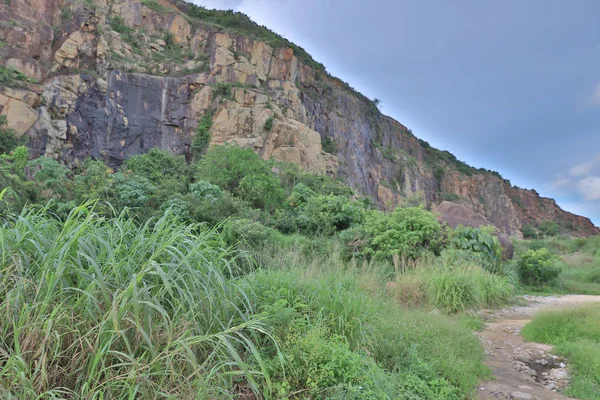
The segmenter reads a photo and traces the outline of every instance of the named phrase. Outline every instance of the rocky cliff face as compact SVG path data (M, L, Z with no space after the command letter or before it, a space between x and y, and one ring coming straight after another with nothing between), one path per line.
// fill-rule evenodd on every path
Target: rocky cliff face
M329 76L310 58L287 47L272 47L268 43L235 33L194 18L193 7L180 1L154 0L11 0L0 4L0 66L20 71L24 75L10 74L0 84L0 112L7 115L9 123L18 133L29 137L32 156L52 156L72 166L91 156L118 168L125 157L158 147L190 156L199 121L206 117L212 119L211 144L234 143L252 148L263 157L295 163L310 171L338 176L358 191L375 199L383 207L392 207L413 193L422 192L429 206L446 199L464 204L481 213L505 233L519 236L521 224L553 219L579 236L600 233L589 220L563 211L552 200L540 198L535 192L515 188L496 174L472 169L446 153L437 151L418 139L402 124L381 114L373 103L342 82Z

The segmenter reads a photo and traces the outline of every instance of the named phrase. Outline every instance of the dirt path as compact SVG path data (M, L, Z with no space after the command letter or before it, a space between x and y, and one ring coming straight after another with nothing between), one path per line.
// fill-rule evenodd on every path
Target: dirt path
M479 335L484 346L488 357L487 365L493 370L495 380L482 383L479 387L479 398L483 400L496 399L562 400L569 398L557 392L568 385L568 367L565 360L551 354L551 346L533 343L525 343L520 335L520 331L530 320L535 313L541 310L562 308L590 302L600 302L600 296L569 295L544 297L526 296L527 306L516 306L500 310L492 315L493 322L487 324L485 329Z

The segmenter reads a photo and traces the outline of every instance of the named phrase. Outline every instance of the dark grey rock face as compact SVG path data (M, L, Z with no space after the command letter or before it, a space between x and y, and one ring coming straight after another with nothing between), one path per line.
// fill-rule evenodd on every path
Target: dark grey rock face
M61 159L72 164L90 157L103 160L112 167L119 167L127 156L146 153L150 148L159 148L168 150L175 154L189 154L190 140L188 125L188 106L189 92L187 82L182 79L112 71L108 76L106 92L102 91L91 76L82 76L90 88L76 98L74 112L66 115L68 139L73 148L62 149ZM31 143L34 155L42 155L46 146L46 140ZM37 133L36 137L46 137Z

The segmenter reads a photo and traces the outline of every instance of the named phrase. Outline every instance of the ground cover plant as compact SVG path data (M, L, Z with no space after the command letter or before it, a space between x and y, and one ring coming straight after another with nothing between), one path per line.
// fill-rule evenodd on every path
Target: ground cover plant
M569 359L572 374L570 386L567 393L579 399L595 400L600 399L600 307L596 305L587 305L572 309L540 313L523 330L523 334L526 339L537 342L555 345L555 350Z

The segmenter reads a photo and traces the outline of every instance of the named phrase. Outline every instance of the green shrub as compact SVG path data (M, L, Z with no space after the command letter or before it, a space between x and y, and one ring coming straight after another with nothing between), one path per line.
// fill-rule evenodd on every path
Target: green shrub
M553 221L548 220L540 223L539 228L541 234L546 237L550 237L557 236L560 232L560 227L557 223Z
M261 159L253 150L230 145L222 145L210 150L206 155L197 165L196 175L198 179L207 181L229 191L243 200L250 203L255 207L263 209L270 209L283 203L285 195L278 178L271 169L270 164Z
M16 136L16 134L14 130L7 127L7 119L5 115L0 115L0 154L7 154L13 151L17 147L22 144L22 140Z
M74 190L75 198L81 202L88 200L107 199L106 200L113 198L113 181L110 169L101 161L97 160L87 159L81 167L75 177L75 188Z
M365 217L364 222L360 228L346 236L353 253L359 256L381 259L391 259L394 254L409 260L416 260L423 252L430 251L438 254L442 245L442 232L441 227L435 215L421 207L408 207L406 208L396 208L393 212L388 214L378 211L370 211Z
M319 234L330 235L337 231L345 230L356 224L361 223L364 215L364 209L361 203L355 202L351 202L347 197L341 196L328 196L318 195L308 198L298 209L295 217L298 231L310 234Z
M451 236L450 247L457 249L469 251L477 255L483 267L488 271L498 273L502 260L501 254L502 250L499 241L492 233L495 228L491 227L484 228L462 227L458 227L452 232Z
M175 178L182 182L182 186L186 185L190 175L189 169L184 156L175 156L164 150L153 148L146 153L132 156L126 159L123 170L128 171L148 179L155 184L159 184L165 180Z
M332 138L327 137L323 137L321 141L323 151L324 151L330 154L337 154L337 146L335 142Z
M521 231L523 235L524 238L529 239L537 239L538 236L537 231L533 225L529 224L525 224L524 226L523 224Z
M66 179L69 172L68 168L57 161L47 157L41 157L27 162L27 168L32 175L35 186L35 196L39 199L48 199L54 197L61 199L69 194L69 190L70 182Z
M219 82L214 85L213 90L213 95L216 97L220 96L226 99L230 99L232 95L232 84L228 82Z
M223 238L230 245L234 245L240 243L244 243L252 247L258 247L264 244L276 235L276 231L261 224L261 223L246 219L233 218L227 220L220 225Z
M562 268L558 265L558 261L547 249L543 248L538 250L529 250L520 256L518 263L518 272L521 280L524 284L538 286L548 283L555 279L560 273Z
M114 175L116 194L116 198L120 207L137 208L142 208L147 206L157 187L146 177L134 174L126 174L119 172Z
M192 150L197 154L203 154L209 146L211 138L210 131L212 127L213 121L213 117L212 113L206 113L200 120L197 127L195 136L193 140L192 146Z
M62 8L61 11L60 16L62 21L68 21L72 19L72 12L70 8Z
M192 195L195 200L206 201L212 204L214 204L221 200L224 194L220 187L203 180L201 180L191 185L190 186L190 191Z
M265 123L264 128L267 132L270 132L272 130L274 121L274 117L272 116L268 118Z

